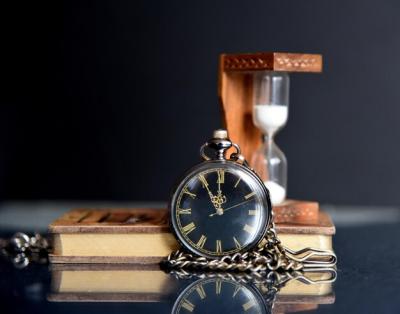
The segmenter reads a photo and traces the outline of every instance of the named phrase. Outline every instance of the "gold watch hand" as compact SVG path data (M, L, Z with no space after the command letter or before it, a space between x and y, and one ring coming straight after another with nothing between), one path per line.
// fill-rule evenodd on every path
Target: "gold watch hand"
M225 212L233 208L237 207L246 203L252 200L253 199L249 199L247 200L242 202L227 208L222 211ZM214 214L210 214L209 217L211 217L217 214L218 213L212 213Z
M203 175L199 175L199 180L202 182L204 189L205 187L207 191L211 201L212 201L212 200L214 196L211 191L210 191L208 182L207 181Z
M204 176L200 174L199 176L199 180L202 182L204 189L205 187L207 191L211 202L212 203L214 208L216 211L215 215L216 214L221 215L223 214L223 210L219 205L215 203L215 197L211 191L210 191L208 182Z
M223 214L224 210L221 206L222 204L226 202L226 195L225 197L222 193L221 187L221 183L224 183L224 170L218 170L217 175L217 181L218 187L217 194L218 202L216 208L216 214L221 215Z

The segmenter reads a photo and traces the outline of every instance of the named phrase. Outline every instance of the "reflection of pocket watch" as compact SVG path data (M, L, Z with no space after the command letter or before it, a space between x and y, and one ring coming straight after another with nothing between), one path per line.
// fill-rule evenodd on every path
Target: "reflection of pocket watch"
M175 301L172 311L173 314L190 312L199 313L271 313L277 296L282 288L286 286L289 282L293 281L292 288L295 290L291 292L298 302L304 294L304 289L311 291L305 287L311 285L315 285L317 291L322 291L327 294L331 293L332 285L336 278L336 271L332 269L328 270L312 272L269 272L264 275L241 273L203 272L193 273L181 270L173 271L172 274L184 284L184 288ZM307 301L311 301L309 293L307 294ZM290 304L285 302L290 308Z
M183 247L182 251L173 252L168 258L166 265L173 268L182 268L189 267L207 269L250 271L260 271L281 269L286 270L298 270L305 267L320 268L333 267L336 262L336 257L333 252L307 248L300 251L292 251L282 247L274 229L272 217L272 209L268 191L262 181L252 169L248 167L238 145L230 141L225 130L216 130L212 139L202 146L200 151L204 161L190 169L174 190L170 204L170 217L172 230L176 237ZM237 150L227 158L227 151L232 148Z
M217 278L207 278L198 280L188 286L179 296L174 305L172 312L173 314L193 312L200 313L240 313L244 312L249 313L271 313L261 293L256 288L249 284L240 283L233 280L215 277Z
M234 159L229 160L225 158L225 151L233 145L227 138L226 131L220 130L213 133L214 137L206 145L217 153L211 158L205 155L207 160L190 169L175 191L170 205L172 226L178 239L186 249L198 255L212 258L240 252L245 252L252 248L264 238L271 215L271 205L268 192L261 180L251 169Z

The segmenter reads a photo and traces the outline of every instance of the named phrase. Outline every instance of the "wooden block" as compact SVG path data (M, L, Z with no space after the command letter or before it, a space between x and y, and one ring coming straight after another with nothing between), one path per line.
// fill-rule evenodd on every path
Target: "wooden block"
M298 235L305 234L334 235L336 230L329 215L321 210L318 216L318 220L311 222L299 222L301 221L293 222L285 222L276 224L276 229L278 233L287 234L294 234Z
M169 218L169 213L167 209L148 209L138 208L136 209L99 209L85 210L86 214L92 215L96 217L102 217L106 216L119 217L117 220L107 221L88 222L84 219L78 222L64 218L72 216L77 217L77 213L84 211L80 209L73 210L49 225L49 232L57 234L66 233L100 233L104 234L111 233L170 233ZM277 231L283 233L316 234L333 235L335 230L334 226L329 216L325 213L319 211L318 203L292 200L288 200L280 205L274 207L276 227ZM120 219L123 216L125 220Z
M220 56L222 65L224 71L272 71L295 72L311 72L318 73L322 72L322 56L318 54L282 53L284 52L261 52L259 53L227 54L223 54Z
M290 200L285 200L284 202L273 207L274 215L274 221L277 223L314 222L318 222L319 216L319 203L310 201Z
M177 250L180 246L171 232L169 224L169 213L167 209L136 208L137 209L77 209L67 213L49 226L49 231L52 235L53 241L53 252L49 256L51 263L92 263L147 264L158 263L162 260L172 251ZM274 208L277 214L275 227L282 244L294 250L298 250L308 246L320 249L332 249L332 236L335 232L335 227L327 214L319 210L318 203L290 200Z
M223 125L227 129L230 139L234 142L239 144L243 154L248 161L251 161L252 154L259 148L262 142L261 132L254 125L252 119L253 83L253 73L261 71L273 71L318 73L322 71L322 56L318 54L305 54L272 52L262 52L264 53L240 54L220 54L218 93L222 114Z
M49 225L49 232L52 233L170 233L169 218L169 213L167 209L138 208L134 209L115 208L113 209L75 209L67 213ZM310 224L318 224L321 218L319 215L319 204L315 202L295 200L288 200L274 207L274 219L277 224L282 223L296 225L298 229L301 223ZM278 224L277 229L281 227Z
M113 209L75 209L67 213L49 225L49 232L52 233L169 233L168 212L166 209L137 208L133 209L115 208ZM75 219L70 219L71 216Z

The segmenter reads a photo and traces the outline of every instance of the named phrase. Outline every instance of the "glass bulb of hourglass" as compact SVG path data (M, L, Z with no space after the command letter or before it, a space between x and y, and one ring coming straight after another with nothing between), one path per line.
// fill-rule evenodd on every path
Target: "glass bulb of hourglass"
M252 164L256 167L255 169L261 169L261 174L259 170L258 170L266 186L270 193L271 203L275 205L282 203L286 199L287 177L287 161L285 156L273 140L266 136L264 143L259 150L254 153Z
M254 77L254 94L253 117L253 122L261 131L264 135L264 142L260 149L253 153L251 163L253 167L259 174L270 193L271 201L273 205L279 204L285 200L287 187L287 161L284 154L274 142L274 135L286 124L288 117L288 106L289 76L285 73L269 72L265 72Z

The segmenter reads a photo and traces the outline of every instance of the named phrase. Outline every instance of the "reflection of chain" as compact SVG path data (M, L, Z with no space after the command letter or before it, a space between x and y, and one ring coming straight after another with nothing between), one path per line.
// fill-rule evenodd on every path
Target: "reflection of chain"
M35 234L35 235L31 237L24 233L18 232L9 239L0 239L0 256L4 256L12 261L14 265L18 268L23 268L27 266L30 262L47 263L47 255L50 248L50 245L47 239L39 234Z
M172 252L164 262L165 266L172 269L186 269L222 271L261 272L262 273L279 270L288 271L296 271L306 269L320 269L331 268L336 265L336 256L332 251L307 248L297 251L293 251L287 248L283 247L272 224L271 228L268 229L266 237L258 248L247 252L224 256L218 259L208 259L204 257L198 257L180 250Z
M219 278L233 280L240 283L254 283L258 285L266 282L275 284L273 286L281 287L291 280L298 280L306 284L314 284L331 283L335 281L337 277L336 271L332 268L327 269L311 272L313 273L328 274L329 276L325 278L321 276L321 279L312 279L307 275L308 271L296 271L286 272L270 271L265 274L262 274L257 272L253 273L239 272L204 272L188 271L183 269L171 270L169 273L179 279L187 279L196 278L200 279L209 278Z
M276 297L277 293L287 280L280 284L281 275L275 272L271 272L266 276L262 276L259 274L253 274L253 276L247 273L211 272L189 272L182 270L174 270L170 272L178 279L204 279L211 278L227 280L235 282L240 285L241 284L251 284L255 286L263 296L266 306L270 309L272 308Z

